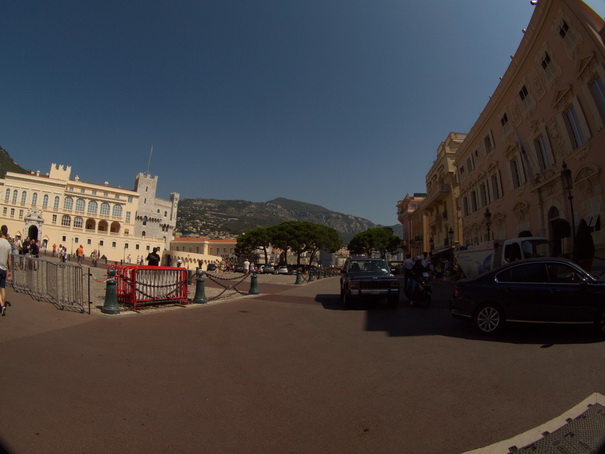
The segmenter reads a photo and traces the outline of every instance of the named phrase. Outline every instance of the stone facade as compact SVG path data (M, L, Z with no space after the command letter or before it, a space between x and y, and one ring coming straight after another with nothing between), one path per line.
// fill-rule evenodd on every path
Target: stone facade
M408 193L403 200L398 201L397 205L398 211L398 219L403 228L403 233L402 237L404 254L410 254L415 257L426 250L424 243L424 230L422 213L419 209L426 197L426 193L414 193L411 197Z
M508 69L477 120L456 151L454 161L440 164L441 146L436 161L427 175L427 198L412 214L405 208L408 197L398 203L398 217L404 228L404 240L406 228L421 212L423 219L423 241L425 250L430 250L430 238L439 246L444 240L445 220L439 214L442 208L452 209L459 219L452 224L455 235L454 242L473 244L496 238L509 238L528 234L547 237L551 243L554 255L569 254L573 247L573 232L582 219L590 225L598 256L605 250L605 235L601 227L601 218L605 214L603 201L605 148L605 22L581 0L537 1L534 13ZM566 168L571 171L571 187L563 182L562 172ZM444 186L450 181L452 202Z
M179 258L183 263L183 267L190 269L195 269L201 265L204 270L206 269L205 264L225 262L228 263L237 263L235 256L236 239L209 239L201 237L193 238L175 238L171 241L169 254L171 263L173 266Z
M600 220L603 213L603 169L605 165L605 70L604 21L579 0L538 1L522 41L498 87L459 149L455 164L460 185L460 203L464 243L473 244L486 240L491 229L491 238L507 238L528 234L549 237L555 254L571 253L573 228L584 218L591 226L596 247L603 248L605 239L600 228ZM564 162L571 171L573 183L571 204L561 178ZM491 215L491 225L486 225L486 209Z
M172 238L178 204L178 194L172 194L170 202L155 198L155 184L153 188L153 196L140 212L145 213L152 209L157 217L167 221L157 224L159 228L144 230L143 220L138 220L141 198L148 194L111 186L106 182L98 184L81 181L78 176L71 178L72 168L68 166L52 164L49 173L43 175L38 172L27 174L8 172L0 182L0 223L7 225L11 236L36 238L40 244L42 253L52 251L53 244L66 246L69 254L73 254L80 244L88 257L94 249L111 262L128 261L128 256L133 264L138 256L145 256L156 246L162 253ZM157 182L156 176L151 181Z

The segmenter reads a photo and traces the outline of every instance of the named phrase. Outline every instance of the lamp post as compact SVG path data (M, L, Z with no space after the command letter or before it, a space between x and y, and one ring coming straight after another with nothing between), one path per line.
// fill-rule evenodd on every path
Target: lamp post
M573 185L572 172L567 166L567 164L563 161L562 163L561 178L564 189L568 191L568 197L570 205L571 215L572 239L572 252L574 247L575 239L575 220L573 206L573 197L572 193Z
M450 227L448 231L448 235L450 251L450 262L449 266L452 270L453 268L454 263L453 246L453 242L454 232L452 227Z
M488 242L490 240L490 236L491 218L492 214L490 213L489 208L486 208L485 212L484 213L484 221L486 226L487 232L487 238Z

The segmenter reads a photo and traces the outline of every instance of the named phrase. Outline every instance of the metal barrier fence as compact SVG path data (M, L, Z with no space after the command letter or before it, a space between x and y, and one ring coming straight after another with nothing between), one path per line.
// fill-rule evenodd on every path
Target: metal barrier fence
M12 279L10 283L15 291L19 293L27 293L36 300L49 302L61 309L69 309L81 312L90 312L90 278L91 274L89 269L72 263L51 261L47 259L30 257L25 255L13 254L12 267Z
M187 272L185 268L127 265L113 265L109 267L115 270L116 290L118 302L130 306L134 310L141 306L171 302L176 302L182 304L188 304Z

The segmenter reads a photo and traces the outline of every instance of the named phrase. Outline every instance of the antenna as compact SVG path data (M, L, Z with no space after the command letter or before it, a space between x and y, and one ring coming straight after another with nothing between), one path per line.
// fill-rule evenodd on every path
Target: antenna
M150 154L149 158L148 165L147 169L145 173L147 175L149 175L150 169L151 160L153 152L153 144L151 147Z

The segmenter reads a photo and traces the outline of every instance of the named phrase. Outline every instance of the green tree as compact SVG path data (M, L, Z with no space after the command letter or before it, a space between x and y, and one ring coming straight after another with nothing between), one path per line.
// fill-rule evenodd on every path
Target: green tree
M266 264L268 261L268 254L267 249L271 244L270 228L264 227L258 227L238 236L235 252L238 257L251 255L254 251L259 249L264 252L265 262Z
M388 227L378 227L369 229L354 236L348 245L348 249L352 254L371 256L374 251L378 252L382 258L385 258L387 253L395 253L400 247L401 240L393 232L392 228Z
M331 252L335 252L342 247L342 241L341 241L337 231L331 227L317 224L312 224L312 228L310 230L308 238L307 252L311 253L309 260L309 264L312 264L318 251L325 249Z

